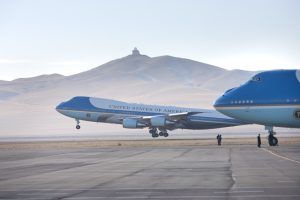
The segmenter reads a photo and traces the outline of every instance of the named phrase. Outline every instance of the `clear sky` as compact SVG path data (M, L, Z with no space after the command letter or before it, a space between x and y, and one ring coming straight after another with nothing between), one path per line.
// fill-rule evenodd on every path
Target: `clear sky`
M300 0L94 0L19 0L0 0L0 80L11 80L15 78L34 76L42 74L57 73L68 75L91 69L108 61L128 55L135 46L144 54L151 56L169 55L187 58L229 69L262 70L283 68L300 68Z

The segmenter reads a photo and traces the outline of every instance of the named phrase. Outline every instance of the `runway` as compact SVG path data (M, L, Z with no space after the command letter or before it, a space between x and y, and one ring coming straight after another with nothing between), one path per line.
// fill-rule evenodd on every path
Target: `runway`
M199 199L300 199L300 146L293 145L281 146L272 148L266 147L260 149L253 145L229 145L220 147L210 145L206 146L148 147L121 147L48 149L1 149L0 156L0 199L27 199L31 200L40 199L64 199L69 200L88 199L186 199L190 200Z

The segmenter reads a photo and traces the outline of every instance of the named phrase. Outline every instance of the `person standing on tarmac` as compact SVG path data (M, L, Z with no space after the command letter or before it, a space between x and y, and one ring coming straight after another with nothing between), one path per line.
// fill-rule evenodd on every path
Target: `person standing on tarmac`
M261 145L261 139L260 134L258 134L257 139L257 145L260 149Z
M219 146L221 146L222 136L220 133L218 141Z
M218 134L216 138L217 140L218 146L220 146L220 139L219 141L220 135Z

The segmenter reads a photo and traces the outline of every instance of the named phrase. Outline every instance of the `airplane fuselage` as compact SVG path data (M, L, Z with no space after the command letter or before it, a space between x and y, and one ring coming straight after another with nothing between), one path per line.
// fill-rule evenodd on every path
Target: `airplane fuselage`
M82 120L96 122L122 124L124 128L142 128L146 127L153 128L157 128L169 130L173 130L178 128L185 129L208 129L240 125L245 124L240 121L226 116L216 111L212 110L188 108L165 106L149 105L128 103L124 102L107 99L90 97L75 97L70 100L62 103L56 107L56 110L62 114L77 120Z
M259 124L268 127L279 127L300 128L300 70L275 70L273 71L268 71L257 74L250 80L241 86L228 91L216 101L214 107L220 112L228 116L241 120L245 122Z

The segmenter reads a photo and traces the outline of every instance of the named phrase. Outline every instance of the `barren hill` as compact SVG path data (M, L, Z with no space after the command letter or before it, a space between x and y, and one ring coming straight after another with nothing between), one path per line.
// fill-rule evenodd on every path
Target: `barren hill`
M211 65L187 59L169 56L150 57L145 55L130 55L111 61L93 69L77 74L69 76L63 76L58 74L46 75L42 75L37 77L0 82L0 108L2 112L0 116L1 125L0 128L0 133L5 134L14 133L12 134L41 133L64 133L68 131L74 131L72 122L68 119L56 113L55 107L59 102L64 101L74 96L84 95L89 96L95 96L133 102L138 102L181 106L188 107L211 108L216 97L222 94L225 90L239 85L251 77L255 72L236 70L230 71ZM95 131L95 127L87 130L92 132Z

